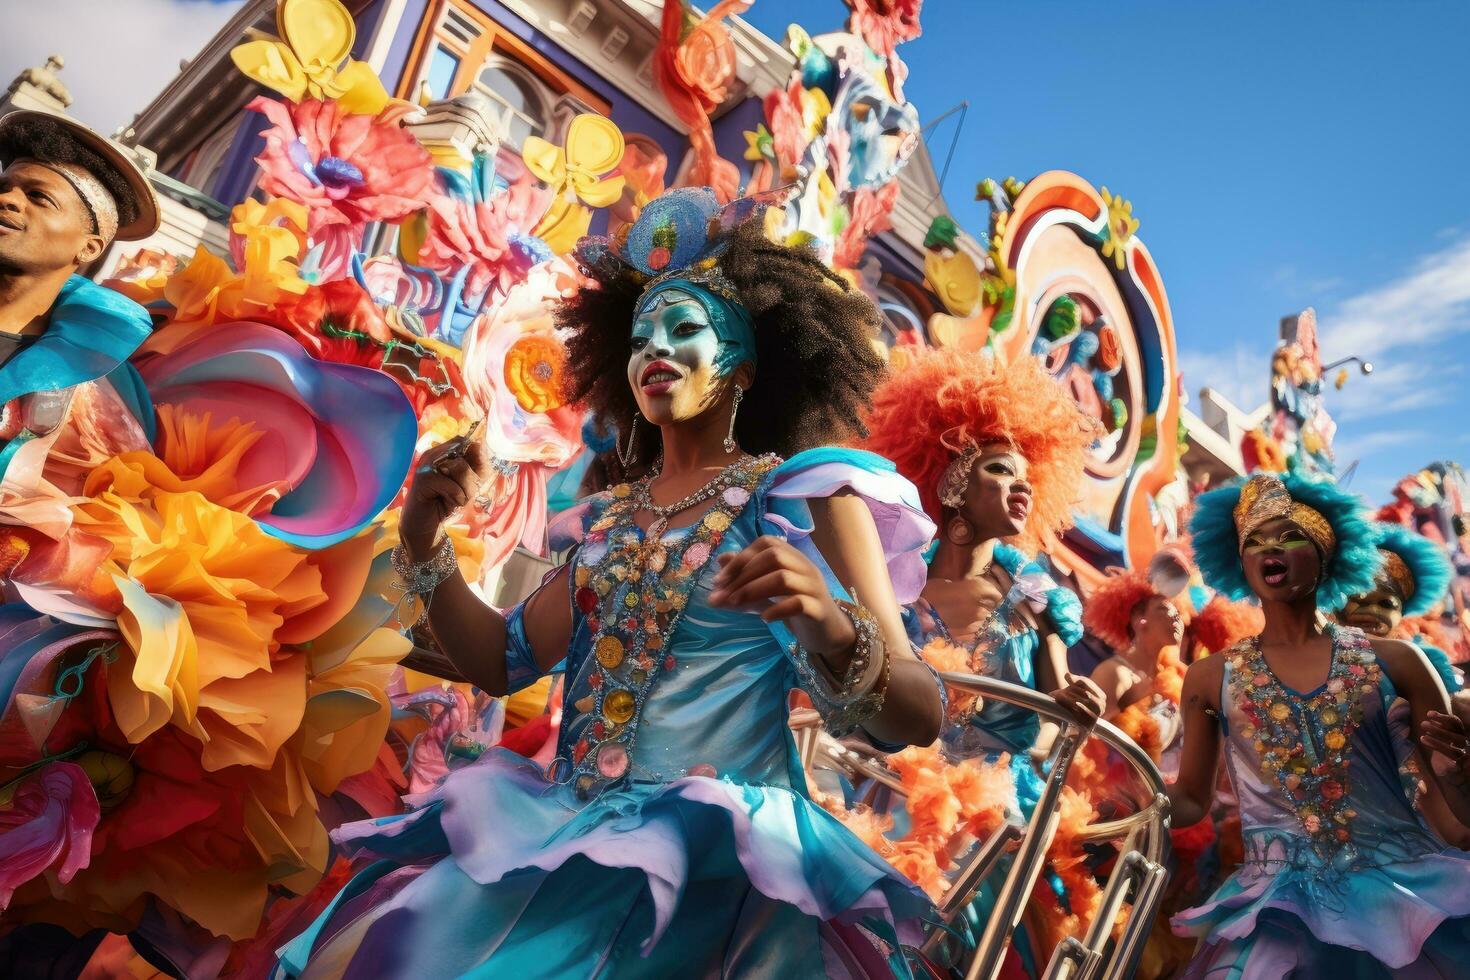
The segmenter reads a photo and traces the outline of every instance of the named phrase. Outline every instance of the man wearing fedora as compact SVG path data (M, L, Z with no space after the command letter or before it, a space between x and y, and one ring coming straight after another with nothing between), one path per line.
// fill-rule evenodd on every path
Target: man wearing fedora
M155 422L144 386L126 360L150 334L151 320L141 305L78 274L114 241L144 239L158 227L158 203L146 179L122 149L77 122L43 112L15 111L0 117L0 353L0 522L45 531L53 509L37 501L76 492L90 462L114 453L148 446Z

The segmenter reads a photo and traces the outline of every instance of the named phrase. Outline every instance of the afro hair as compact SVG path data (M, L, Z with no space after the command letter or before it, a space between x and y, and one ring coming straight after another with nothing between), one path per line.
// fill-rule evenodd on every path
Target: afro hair
M759 214L728 232L718 261L721 274L732 283L754 324L758 364L752 386L746 391L736 422L736 437L745 451L789 456L804 449L850 440L863 434L861 415L886 368L873 343L879 332L880 314L871 300L827 268L813 248L778 245L766 238ZM627 434L638 408L626 378L631 327L643 284L633 277L617 275L562 302L556 313L557 325L568 331L567 396ZM627 476L649 467L661 450L657 430L646 425L641 428Z
M1359 498L1329 482L1292 473L1278 474L1292 499L1319 511L1333 529L1337 541L1334 554L1322 556L1322 573L1316 589L1317 608L1330 613L1340 609L1348 597L1371 590L1382 561L1375 544L1373 529ZM1208 585L1232 599L1240 600L1254 597L1243 571L1234 513L1245 481L1241 480L1198 496L1190 526L1195 559Z
M1453 578L1453 570L1444 547L1411 529L1397 524L1378 523L1373 525L1376 546L1381 550L1395 554L1404 562L1413 578L1415 585L1413 595L1404 598L1404 612L1405 617L1422 616L1433 608L1446 593Z
M1131 622L1137 608L1159 594L1146 573L1138 570L1129 570L1110 576L1094 589L1086 600L1083 616L1083 623L1087 630L1117 651L1125 651L1132 642Z
M1041 550L1047 540L1072 524L1072 509L1081 497L1086 454L1100 433L1060 384L1029 355L1006 365L990 354L944 350L925 352L894 373L873 394L873 408L865 420L870 434L861 447L893 460L900 473L916 485L927 513L938 522L944 521L938 488L945 469L969 447L1005 443L1027 460L1027 475L1033 490L1033 505L1026 530L1008 541L1032 555Z
M1264 629L1264 617L1259 607L1242 602L1235 602L1217 594L1190 620L1189 629L1197 645L1206 651L1214 653L1226 650L1248 637L1258 635Z
M19 158L29 158L45 164L73 164L92 174L111 195L118 211L119 227L124 227L136 220L139 213L134 192L121 172L111 163L61 126L42 119L28 119L11 123L0 142L0 159L7 164Z

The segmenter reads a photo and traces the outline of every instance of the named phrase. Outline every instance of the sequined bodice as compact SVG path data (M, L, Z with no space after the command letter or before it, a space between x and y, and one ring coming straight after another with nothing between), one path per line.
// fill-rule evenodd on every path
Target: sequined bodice
M1400 778L1399 763L1404 750L1389 732L1386 709L1395 696L1364 635L1355 630L1335 627L1333 661L1326 681L1313 692L1296 692L1281 683L1251 640L1226 652L1223 686L1227 765L1239 802L1248 860L1345 867L1439 849L1412 808Z
M634 522L635 508L616 492L591 522L573 568L574 635L558 754L570 767L573 785L584 798L619 780L664 781L690 774L727 775L744 781L794 785L789 736L785 723L787 693L795 684L793 668L767 624L747 611L712 607L708 601L719 553L738 551L759 536L759 503L754 500L777 459L756 460L693 526L654 536L643 533Z

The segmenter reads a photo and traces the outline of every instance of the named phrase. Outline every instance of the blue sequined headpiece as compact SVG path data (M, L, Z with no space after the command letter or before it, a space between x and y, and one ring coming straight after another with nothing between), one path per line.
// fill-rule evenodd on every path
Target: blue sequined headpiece
M722 371L756 359L754 324L734 285L722 273L718 264L727 233L761 211L775 198L768 196L743 198L722 207L710 188L677 188L645 204L634 224L618 239L602 236L583 238L577 245L573 254L588 276L606 282L627 277L644 286L634 315L644 312L660 293L678 288L699 300L711 317L712 323L728 353Z

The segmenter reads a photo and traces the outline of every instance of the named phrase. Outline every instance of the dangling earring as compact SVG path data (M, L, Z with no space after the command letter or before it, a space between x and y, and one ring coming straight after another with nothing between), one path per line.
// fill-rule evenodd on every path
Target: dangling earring
M626 450L618 449L618 458L625 471L634 459L637 426L640 416L636 412L630 425L629 436Z
M952 544L963 545L970 543L974 537L974 528L966 519L960 516L955 516L946 526L946 536Z
M743 397L744 390L737 385L734 394L728 434L723 443L724 450L728 453L732 453L736 450L735 433L735 426L737 413Z

